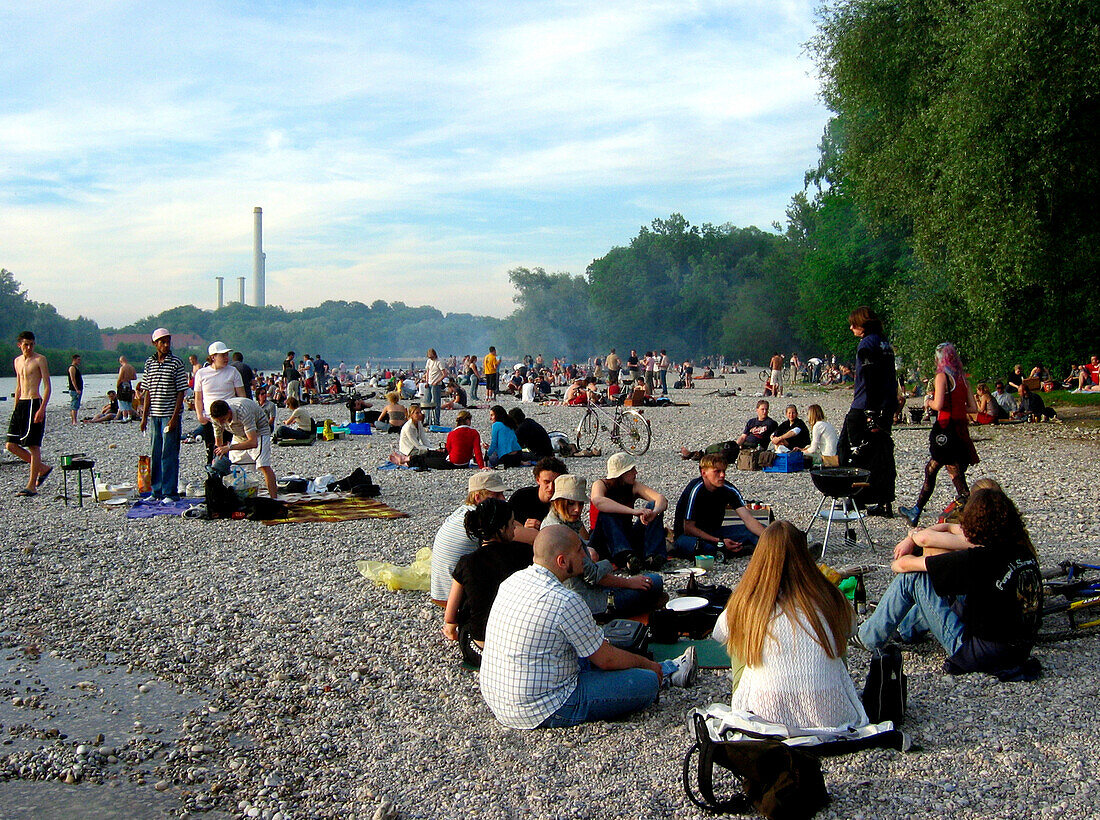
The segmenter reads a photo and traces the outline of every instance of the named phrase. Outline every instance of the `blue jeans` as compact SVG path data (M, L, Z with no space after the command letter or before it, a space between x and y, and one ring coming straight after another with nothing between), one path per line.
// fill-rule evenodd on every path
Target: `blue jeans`
M619 566L625 565L626 557L632 554L640 554L644 559L653 556L667 557L663 514L658 516L646 526L636 516L601 512L597 518L595 529L592 536L592 546ZM652 508L652 501L647 506Z
M179 424L172 430L168 430L170 417L149 417L149 427L152 441L151 452L151 481L152 497L178 499L180 433Z
M667 380L667 370L662 369L658 371L660 379L660 384L662 395L668 395Z
M573 726L590 721L605 720L643 708L655 700L659 690L658 676L650 670L636 669L605 671L594 668L588 659L578 659L578 685L563 705L538 728L557 728ZM661 664L666 681L677 666L669 660Z
M647 590L620 588L610 588L614 602L614 610L613 614L617 617L627 617L651 610L657 598L663 590L663 578L657 573L642 573L651 580L651 588Z
M684 534L676 537L673 545L676 552L688 556L694 556L698 554L710 555L715 553L717 546L709 542L702 542L695 537ZM716 535L720 537L740 542L751 547L742 554L749 554L758 541L758 537L749 530L744 523L739 522L721 527Z
M914 629L922 627L929 630L950 656L954 655L962 643L963 631L962 620L952 607L950 602L936 593L926 572L910 572L897 575L891 583L871 617L859 628L859 639L869 648L879 647L886 643L900 626L905 630L904 638L912 638Z
M428 424L439 426L440 422L440 414L442 399L442 384L427 385L427 405L432 406L427 412Z
M468 393L471 400L478 400L479 377L475 375L470 375L468 378L469 389Z

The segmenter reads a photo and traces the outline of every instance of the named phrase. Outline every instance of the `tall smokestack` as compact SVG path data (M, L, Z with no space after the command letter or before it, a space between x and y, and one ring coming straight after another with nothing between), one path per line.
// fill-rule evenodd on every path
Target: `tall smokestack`
M217 286L217 308L220 310L224 305L224 276L216 276Z
M265 306L265 261L266 257L262 249L262 207L254 207L254 214L253 272L253 300L255 305L261 307Z
M238 277L239 289L239 301L241 305L245 305L245 277L241 276L242 277Z

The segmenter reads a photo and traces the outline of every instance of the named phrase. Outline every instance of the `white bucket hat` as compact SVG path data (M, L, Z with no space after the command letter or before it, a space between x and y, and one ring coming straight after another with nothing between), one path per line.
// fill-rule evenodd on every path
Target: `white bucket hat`
M586 490L586 478L570 474L557 475L554 484L554 493L551 500L564 499L583 503L588 501Z
M612 479L617 478L637 467L637 462L629 453L623 452L617 452L608 459L607 466L607 478Z

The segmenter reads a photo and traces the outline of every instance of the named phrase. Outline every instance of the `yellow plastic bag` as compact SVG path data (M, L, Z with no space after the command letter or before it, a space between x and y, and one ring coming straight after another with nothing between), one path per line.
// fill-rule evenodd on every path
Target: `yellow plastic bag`
M432 551L430 547L424 547L417 551L414 562L407 567L400 566L379 561L361 560L356 562L356 567L363 576L392 591L404 589L409 590L426 591L430 590L430 575Z

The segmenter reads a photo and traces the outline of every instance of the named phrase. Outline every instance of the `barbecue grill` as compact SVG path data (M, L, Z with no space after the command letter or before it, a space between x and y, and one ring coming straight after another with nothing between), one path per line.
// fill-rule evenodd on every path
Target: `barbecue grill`
M823 558L827 549L833 522L842 522L845 526L845 544L849 546L863 546L851 524L858 520L868 548L874 549L874 543L867 529L863 514L856 504L855 497L866 485L871 472L865 468L845 467L821 467L809 470L813 483L822 494L822 498L806 529L807 538L819 517L826 520L826 529L820 557ZM827 499L832 503L828 512L822 510Z

